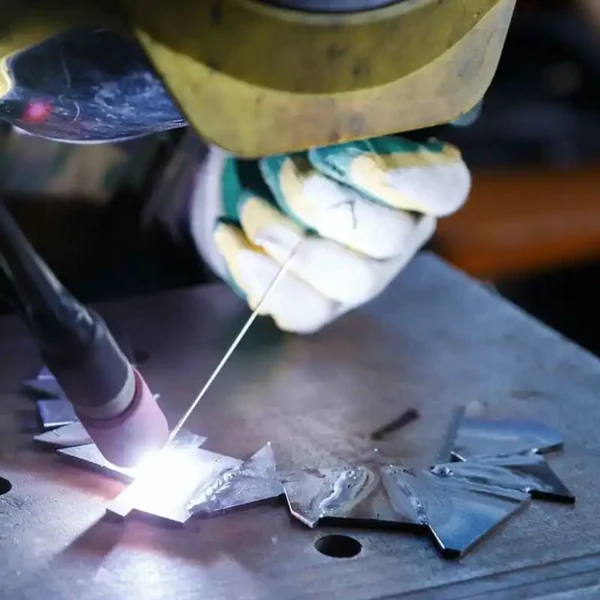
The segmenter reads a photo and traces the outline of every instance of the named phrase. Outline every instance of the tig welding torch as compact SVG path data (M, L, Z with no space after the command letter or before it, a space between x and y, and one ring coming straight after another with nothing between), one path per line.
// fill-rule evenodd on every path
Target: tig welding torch
M122 352L105 323L97 314L81 305L64 287L32 247L5 206L0 199L0 268L9 287L14 307L30 329L39 347L43 361L55 377L89 435L105 458L113 464L124 467L134 466L145 453L161 449L168 440L168 424L146 382Z

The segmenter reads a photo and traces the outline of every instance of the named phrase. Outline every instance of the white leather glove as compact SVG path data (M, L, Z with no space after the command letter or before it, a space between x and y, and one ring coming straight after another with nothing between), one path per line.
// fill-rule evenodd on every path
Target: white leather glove
M269 157L256 161L240 161L212 148L198 176L192 211L192 233L200 253L217 274L232 285L254 309L285 261L296 248L287 273L269 295L261 312L272 317L281 329L301 333L315 332L343 314L377 296L405 266L434 233L438 218L452 214L465 203L470 189L470 174L457 149L436 141L419 144L396 135L366 141L343 144L293 155Z

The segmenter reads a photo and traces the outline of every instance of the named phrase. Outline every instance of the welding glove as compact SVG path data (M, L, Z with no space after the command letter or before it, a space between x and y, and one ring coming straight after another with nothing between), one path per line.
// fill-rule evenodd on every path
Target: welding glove
M207 263L255 308L285 262L293 254L286 274L268 295L260 314L270 315L281 329L298 333L315 332L338 317L377 296L395 277L434 233L438 218L450 215L464 204L470 189L470 174L457 148L436 141L420 144L401 137L391 136L311 150L307 153L269 157L256 161L237 160L216 149L211 149L198 177L192 209L191 228L196 245Z

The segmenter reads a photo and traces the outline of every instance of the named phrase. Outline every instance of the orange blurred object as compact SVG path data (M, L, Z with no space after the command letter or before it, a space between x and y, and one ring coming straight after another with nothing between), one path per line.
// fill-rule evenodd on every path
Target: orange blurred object
M499 173L475 174L471 197L465 208L457 214L441 221L435 241L435 250L452 263L476 277L491 279L521 275L587 261L600 260L600 168L591 166L583 169L564 171L545 170Z

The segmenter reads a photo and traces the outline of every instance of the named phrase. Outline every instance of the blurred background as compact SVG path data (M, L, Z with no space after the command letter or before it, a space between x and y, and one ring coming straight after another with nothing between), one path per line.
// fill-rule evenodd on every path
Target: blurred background
M600 320L596 316L600 293L597 283L600 269L600 0L520 0L496 79L484 101L480 119L469 128L442 127L430 132L459 146L474 173L473 193L465 210L441 223L432 248L453 264L494 287L499 293L600 356ZM182 131L114 145L70 146L30 137L0 124L0 187L30 240L71 291L86 302L202 283L211 277L198 258L185 226L186 205L193 179L186 148L195 143ZM0 313L10 308L0 305Z

